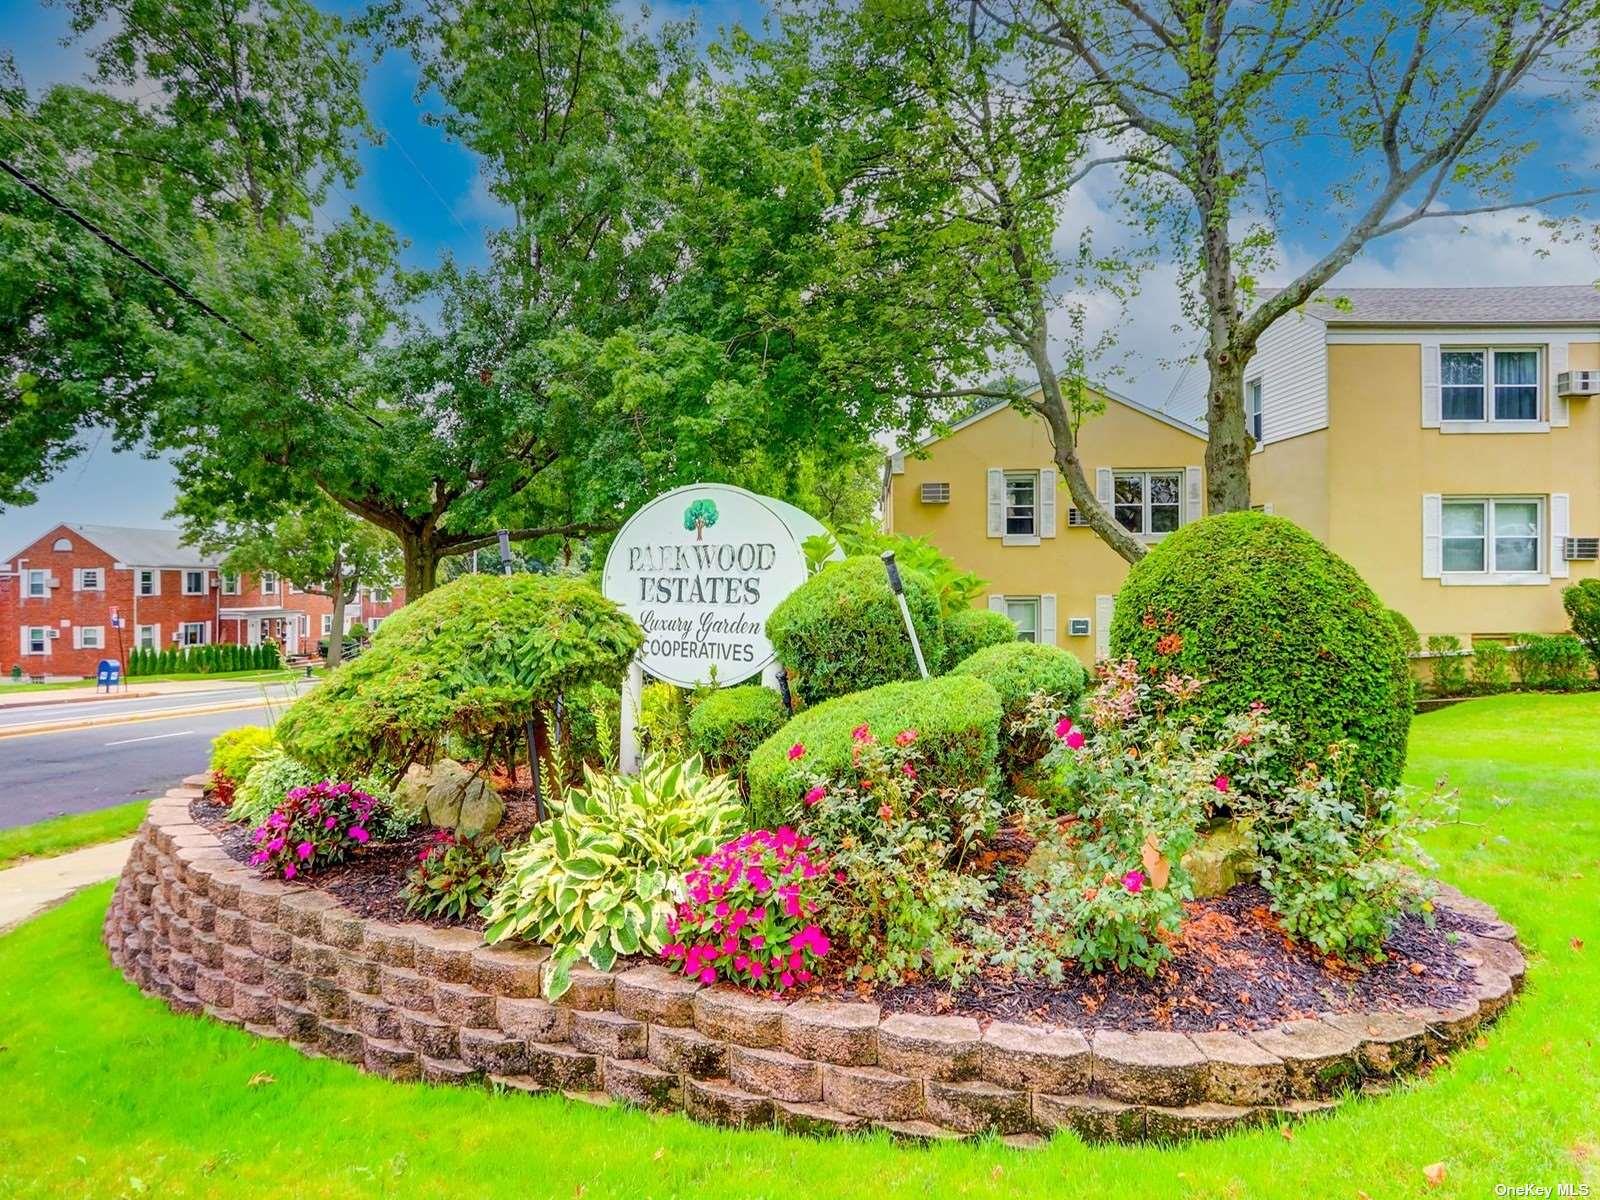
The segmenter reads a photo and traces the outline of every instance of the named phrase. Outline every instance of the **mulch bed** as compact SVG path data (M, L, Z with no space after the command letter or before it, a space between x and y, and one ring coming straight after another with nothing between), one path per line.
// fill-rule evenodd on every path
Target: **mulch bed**
M903 1012L1134 1030L1256 1030L1323 1013L1452 1006L1471 995L1473 971L1457 954L1455 934L1482 932L1481 923L1441 907L1431 928L1419 917L1403 917L1390 938L1385 962L1356 966L1325 957L1290 941L1276 922L1262 888L1246 884L1221 897L1190 902L1172 957L1152 979L1139 972L1069 973L1060 984L1013 977L998 970L973 979L957 989L937 981L909 981L889 988L825 981L789 993L790 998L864 999L879 1002L886 1013ZM358 915L382 921L413 921L401 897L405 876L434 831L424 826L401 840L360 849L343 863L324 868L306 883L333 895ZM207 798L191 803L191 819L218 836L225 851L238 862L249 860L249 829L226 821L226 808ZM496 834L504 846L515 846L535 823L531 791L520 788L502 792L507 812ZM1003 830L973 865L982 871L1020 864L1033 844L1028 837ZM1026 919L1026 898L1002 894L989 920L997 928ZM482 928L481 919L420 919L428 925Z

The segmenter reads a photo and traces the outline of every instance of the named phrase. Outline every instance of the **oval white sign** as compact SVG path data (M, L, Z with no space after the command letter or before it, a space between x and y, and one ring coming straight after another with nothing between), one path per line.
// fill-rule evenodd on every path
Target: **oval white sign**
M766 621L778 603L807 580L807 567L800 541L777 502L729 485L706 484L683 487L654 498L628 519L613 542L603 569L602 591L640 623L645 638L639 662L648 674L680 686L737 684L761 673L776 657L766 634Z

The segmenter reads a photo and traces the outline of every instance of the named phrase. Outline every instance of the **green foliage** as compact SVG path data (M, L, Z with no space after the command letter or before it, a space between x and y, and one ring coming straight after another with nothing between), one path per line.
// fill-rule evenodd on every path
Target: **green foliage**
M567 693L564 697L563 716L567 742L566 759L575 769L585 764L601 769L615 769L620 749L620 693L618 688L604 683L592 683Z
M1087 681L1087 672L1072 654L1060 648L1014 640L980 650L952 668L949 676L971 676L989 683L998 692L1004 713L999 754L999 767L1007 777L1041 759L1054 745L1053 720L1076 712Z
M444 917L460 923L487 904L502 875L502 849L496 838L466 839L458 837L453 831L440 829L436 832L407 876L406 885L401 893L408 913L424 917Z
M1437 695L1448 697L1462 695L1466 689L1467 675L1467 657L1461 654L1462 646L1459 638L1453 635L1430 635L1427 641L1427 651L1431 655L1433 687Z
M1509 653L1523 687L1568 691L1585 687L1590 681L1590 665L1588 655L1580 639L1571 635L1545 635L1526 633L1518 637L1517 644Z
M550 819L536 827L525 844L505 854L506 876L485 910L487 941L526 938L552 947L552 957L543 978L545 995L556 1000L570 987L570 968L582 957L601 970L609 969L617 956L658 952L668 939L667 921L675 909L674 883L702 857L710 854L736 825L740 809L734 784L724 777L705 775L697 758L675 763L650 755L634 777L605 774L586 768L583 786L569 790Z
M274 747L263 752L238 784L229 812L229 819L253 826L259 825L293 788L309 785L324 777L322 773L297 760L281 747Z
M860 556L829 563L778 605L767 622L767 631L796 695L809 705L891 681L918 678L915 656L895 597L888 584L883 562L873 556ZM901 570L904 591L929 672L937 674L944 662L944 633L938 598L928 580L915 570Z
M1391 786L1399 780L1412 712L1407 664L1385 608L1353 568L1292 522L1260 513L1239 512L1205 518L1171 533L1132 568L1118 598L1111 633L1112 656L1133 656L1144 669L1197 676L1208 683L1195 699L1195 714L1214 721L1260 702L1293 730L1306 760L1319 760L1333 742L1350 741L1358 762L1352 776L1372 786Z
M1394 628L1403 650L1407 653L1415 653L1421 650L1421 641L1417 629L1407 616L1399 610L1391 608L1387 610L1387 616Z
M985 608L966 608L945 614L946 658L949 670L954 670L971 655L984 648L1017 641L1016 627L1005 614Z
M1594 664L1596 671L1600 673L1600 579L1584 579L1564 589L1562 595L1563 606L1568 615L1573 633L1582 641Z
M247 725L228 730L213 739L209 770L238 784L246 779L251 770L266 752L276 746L273 729L262 726Z
M884 532L874 522L868 521L840 530L839 543L848 557L869 556L880 559L884 551L893 551L902 573L909 570L921 573L938 594L941 613L947 618L955 613L967 611L972 600L986 589L989 582L973 572L960 570L953 560L924 538Z
M891 683L806 708L757 747L749 761L748 776L753 825L771 828L796 821L813 777L841 780L851 772L856 729L863 726L879 737L894 731L914 729L929 785L963 791L993 785L1002 712L999 696L989 684L969 676L946 676L913 683Z
M692 748L712 770L720 771L742 780L750 757L760 743L775 733L788 719L781 698L776 691L759 684L715 690L704 696L694 708L689 718L689 739Z
M1505 691L1511 686L1510 656L1505 646L1497 642L1485 641L1474 645L1471 674L1473 689L1481 693L1493 693Z
M641 688L637 721L640 749L644 754L655 753L669 759L677 759L687 756L689 740L689 703L683 691L669 682L653 682Z
M526 575L466 575L409 604L387 620L368 651L333 672L323 684L290 707L277 728L282 745L305 761L341 778L381 768L395 773L413 761L430 760L448 735L455 734L487 747L516 734L537 708L548 711L558 696L592 682L616 683L643 640L636 624L587 583L570 578Z

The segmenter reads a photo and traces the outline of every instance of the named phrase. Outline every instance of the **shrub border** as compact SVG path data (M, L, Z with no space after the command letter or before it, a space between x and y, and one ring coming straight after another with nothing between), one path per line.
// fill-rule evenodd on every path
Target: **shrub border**
M215 835L190 821L190 804L202 795L205 776L192 776L152 804L115 891L103 929L111 959L129 980L179 1013L202 1014L393 1079L475 1084L684 1113L701 1122L814 1134L884 1130L898 1138L926 1143L992 1132L1021 1147L1063 1127L1091 1140L1134 1141L1202 1136L1331 1110L1345 1094L1377 1088L1463 1046L1507 1007L1522 984L1525 963L1513 930L1487 905L1445 888L1439 902L1486 924L1485 933L1463 938L1461 957L1475 967L1475 998L1452 1010L1356 1013L1293 1022L1247 1034L1083 1030L903 1014L884 1017L876 1004L773 1000L722 986L703 987L653 964L610 972L575 969L572 989L556 1004L539 997L544 947L487 947L476 932L362 919L326 894L268 879L226 855Z

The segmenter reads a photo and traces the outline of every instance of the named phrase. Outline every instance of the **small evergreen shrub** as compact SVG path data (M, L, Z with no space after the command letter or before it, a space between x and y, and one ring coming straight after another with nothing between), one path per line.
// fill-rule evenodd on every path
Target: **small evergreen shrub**
M1600 672L1600 579L1586 579L1563 590L1562 600L1574 633L1584 645L1597 672Z
M1014 640L982 649L951 669L950 674L976 677L992 685L999 694L1004 713L998 763L1006 777L1033 764L1054 747L1053 726L1058 718L1075 713L1087 682L1087 671L1071 653L1060 648Z
M1549 635L1526 633L1519 636L1517 646L1510 653L1522 686L1563 691L1575 690L1586 686L1589 680L1589 658L1582 642L1571 634Z
M1396 609L1391 608L1386 610L1389 619L1401 644L1402 650L1408 654L1420 652L1421 648L1421 640L1416 628L1406 615Z
M1460 639L1453 635L1431 635L1427 640L1427 650L1432 656L1432 668L1433 686L1437 695L1447 697L1458 696L1466 692L1467 678L1467 658L1460 654L1462 647Z
M875 731L914 730L929 786L961 790L990 787L994 778L1002 713L999 695L992 686L973 676L942 676L925 681L893 683L827 701L804 710L758 746L749 761L748 776L753 824L769 828L793 823L803 808L803 798L813 785L812 776L839 780L851 775L858 727Z
M1490 694L1508 690L1511 685L1510 655L1505 646L1496 642L1483 642L1474 647L1471 677L1473 689L1481 693Z
M702 698L690 715L688 725L691 749L703 758L709 768L743 779L750 755L788 720L781 698L773 689L757 684L714 690Z
M1016 628L1006 614L988 609L966 608L945 616L946 663L953 669L973 654L987 647L1017 641Z
M1239 512L1208 517L1172 532L1133 567L1118 596L1111 632L1111 658L1134 657L1145 671L1193 676L1208 681L1192 702L1191 713L1213 723L1260 702L1291 728L1306 760L1322 759L1335 742L1352 742L1357 761L1354 777L1373 787L1399 784L1412 712L1408 666L1387 611L1353 567L1291 521L1262 513Z
M768 620L767 631L779 659L788 672L793 693L809 705L888 682L918 678L915 656L881 559L863 556L830 563L779 604ZM901 570L905 594L929 673L938 673L945 661L944 631L938 595L927 579L915 570Z
M273 729L262 726L248 725L225 731L212 741L210 768L213 776L221 776L237 784L243 782L264 753L276 745Z

